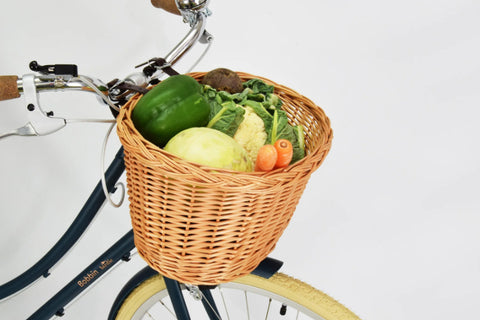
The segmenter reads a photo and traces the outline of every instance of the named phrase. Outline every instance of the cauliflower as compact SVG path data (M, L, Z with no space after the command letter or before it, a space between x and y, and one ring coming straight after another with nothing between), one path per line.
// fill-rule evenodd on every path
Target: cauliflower
M238 128L233 137L240 145L242 145L247 152L254 164L257 157L258 151L265 143L267 139L267 134L265 128L264 122L255 112L251 107L246 106L245 109L244 120L240 124Z

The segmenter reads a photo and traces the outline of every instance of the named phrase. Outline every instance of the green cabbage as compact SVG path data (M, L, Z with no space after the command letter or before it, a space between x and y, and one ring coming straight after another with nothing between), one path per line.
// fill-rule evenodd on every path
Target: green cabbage
M164 148L164 150L186 160L211 167L227 169L245 172L253 171L253 164L245 149L232 138L224 133L214 129L204 127L188 128L180 132L171 139L169 141Z

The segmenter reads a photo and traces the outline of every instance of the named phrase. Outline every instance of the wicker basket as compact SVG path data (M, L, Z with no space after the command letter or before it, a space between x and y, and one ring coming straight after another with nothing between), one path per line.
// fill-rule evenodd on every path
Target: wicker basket
M197 284L216 284L229 281L249 273L272 251L290 220L312 172L320 166L331 146L332 134L329 120L321 109L310 100L294 91L264 78L239 72L240 77L244 80L259 78L275 86L275 92L284 100L283 108L287 113L291 123L304 125L306 157L285 169L277 169L266 173L254 172L244 173L206 167L177 158L144 139L135 128L131 120L131 113L140 95L133 97L122 109L118 118L118 134L124 147L130 210L135 242L138 252L151 267L167 277L186 283ZM199 82L205 73L190 73Z

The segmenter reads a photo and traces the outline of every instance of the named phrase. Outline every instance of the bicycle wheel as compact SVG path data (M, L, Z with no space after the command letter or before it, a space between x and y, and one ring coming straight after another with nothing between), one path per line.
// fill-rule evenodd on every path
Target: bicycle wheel
M350 320L359 319L354 313L329 296L305 283L281 273L277 273L269 279L253 275L248 275L232 282L219 285L214 289L212 293L217 305L219 313L218 318L226 320L243 319L307 319L330 320ZM150 319L175 319L173 311L163 278L158 274L144 281L127 296L118 311L116 318L120 320L131 319L139 320ZM189 294L184 294L192 319L208 319L202 304Z

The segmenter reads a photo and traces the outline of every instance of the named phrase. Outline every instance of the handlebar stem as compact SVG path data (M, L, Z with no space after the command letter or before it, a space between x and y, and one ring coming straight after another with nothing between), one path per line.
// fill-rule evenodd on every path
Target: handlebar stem
M145 87L154 80L162 78L165 74L164 69L173 65L198 41L202 43L209 43L213 40L213 36L205 30L206 19L212 12L206 7L199 11L187 13L181 10L185 22L190 23L191 28L185 36L165 57L165 64L161 65L156 64L155 59L153 59L148 62L138 65L137 67L149 65L155 69L156 71L151 74L147 74L144 72L139 72L131 74L122 81L141 87ZM115 86L110 90L110 94L109 96L112 101L118 101L119 97L123 97L124 93L120 91L116 93ZM121 83L118 81L117 85Z
M203 11L197 12L196 17L190 30L184 38L166 55L165 59L168 65L172 65L176 63L193 45L195 43L205 34L206 16L210 15L210 11L207 10ZM152 77L154 78L159 74L155 73ZM207 32L206 34L211 38L211 37Z

